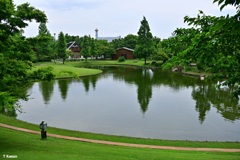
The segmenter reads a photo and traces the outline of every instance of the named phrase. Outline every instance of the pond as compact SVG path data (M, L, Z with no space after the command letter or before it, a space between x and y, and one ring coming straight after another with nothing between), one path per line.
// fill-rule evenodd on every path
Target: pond
M17 119L37 124L44 120L51 126L61 128L80 131L113 135L147 138L158 139L181 140L216 141L240 141L240 105L239 100L231 97L230 91L226 88L219 90L215 87L217 83L202 81L194 77L184 76L178 73L149 69L145 69L130 67L98 67L104 71L103 74L81 78L77 80L70 79L58 80L51 82L36 82L28 89L29 97L29 101L21 101L22 113L17 112Z

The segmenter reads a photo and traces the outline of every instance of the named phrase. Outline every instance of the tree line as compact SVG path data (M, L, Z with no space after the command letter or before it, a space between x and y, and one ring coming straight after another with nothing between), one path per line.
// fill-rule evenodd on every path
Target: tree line
M112 55L115 54L116 49L123 47L126 47L132 49L138 50L140 46L146 50L144 54L140 54L141 53L137 51L135 52L137 57L146 59L150 57L154 53L154 49L161 40L161 39L157 37L153 37L150 31L150 28L147 21L144 16L144 20L140 23L144 23L141 26L142 33L139 32L139 35L135 35L131 34L128 35L123 38L116 39L109 43L107 40L99 40L86 35L82 37L77 36L73 35L69 35L68 33L64 34L63 32L60 32L57 38L53 35L51 35L47 28L46 23L40 23L39 28L39 32L37 36L29 39L32 43L31 43L36 53L36 61L50 61L53 59L62 59L64 64L65 59L69 57L70 54L66 47L68 42L75 42L81 49L81 55L87 60L88 57L95 57L95 58L103 56L105 58L111 58ZM143 35L145 28L148 28L148 35ZM153 44L152 50L147 49ZM151 44L145 44L147 39ZM137 44L141 40L141 44ZM144 38L146 36L149 38Z

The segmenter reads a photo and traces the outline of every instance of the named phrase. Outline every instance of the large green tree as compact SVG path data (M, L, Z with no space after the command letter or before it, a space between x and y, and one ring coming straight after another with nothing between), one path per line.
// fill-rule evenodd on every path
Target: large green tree
M81 52L82 56L86 59L84 60L87 61L87 58L91 56L91 52L92 44L91 46L92 41L91 37L86 35L83 37L83 40L81 44L81 49L82 47Z
M91 55L92 57L96 57L97 55L97 47L96 42L97 40L93 38L92 37L90 41L91 51Z
M227 5L232 5L236 6L236 14L232 16L228 15L226 16L214 17L216 16L205 15L201 10L197 16L198 17L193 17L185 16L184 20L189 26L193 26L197 32L192 36L190 45L184 50L180 52L169 60L166 62L165 66L169 67L174 64L179 63L187 65L191 62L196 62L199 68L203 70L212 72L214 77L224 81L223 85L226 85L230 87L237 98L240 94L240 52L240 34L239 30L240 26L239 20L240 16L240 12L239 7L240 1L214 0L214 2L218 2L221 10Z
M69 34L65 34L65 39L67 43L71 42L75 42L74 41L80 46L82 41L82 37L70 35Z
M185 21L190 24L193 24L201 28L201 32L193 38L191 48L190 46L183 57L189 57L189 55L195 58L198 64L203 68L209 69L211 72L215 73L214 76L221 79L225 81L224 85L226 85L230 87L234 87L238 86L237 89L233 89L235 96L240 95L240 55L240 34L239 30L240 26L238 18L239 16L239 11L236 15L232 16L225 16L217 17L207 16L203 14L205 13L201 13L195 18L185 17Z
M35 47L36 45L36 52L37 60L40 61L49 61L53 58L54 52L54 39L51 35L45 23L40 23L39 28L39 33L37 37L36 36L37 40Z
M138 36L130 34L127 35L127 36L123 38L123 44L124 46L121 47L126 47L132 49L134 49L136 47Z
M192 27L190 28L178 28L173 32L172 36L167 39L166 39L161 42L160 43L158 47L158 55L160 50L160 56L163 58L167 56L161 53L166 53L166 55L171 59L168 59L168 63L164 64L163 67L168 68L170 68L178 66L180 67L185 65L189 65L189 63L193 62L195 63L196 61L194 57L194 56L186 58L183 58L182 56L185 52L191 45L192 43L192 39L200 32L199 30ZM164 59L167 60L166 58Z
M105 58L110 58L112 54L116 53L115 52L115 48L114 50L113 44L112 46L110 42L109 44L106 40L97 40L96 43L96 50L98 57Z
M60 32L58 36L57 47L57 49L58 57L62 59L63 65L67 57L67 46L64 34L62 33L64 32Z
M30 5L29 3L25 3L21 5L15 7L12 0L1 0L0 3L0 29L0 36L1 44L9 38L9 36L16 34L14 33L19 33L21 30L22 29L28 26L28 22L31 22L33 19L37 21L35 22L46 22L47 18L45 14L41 11L31 6ZM1 48L2 50L2 45Z
M5 110L11 110L17 105L16 101L20 98L26 99L26 88L31 80L39 77L33 77L34 75L29 73L30 68L31 70L32 65L31 61L33 60L34 54L31 47L30 42L22 35L23 31L21 30L28 26L28 22L35 20L38 22L46 23L47 19L46 15L41 11L33 7L28 3L23 4L18 6L14 5L12 0L1 0L0 3L0 87L0 111Z
M120 39L115 39L111 42L110 42L113 47L115 50L119 48L126 46L125 45L123 41L123 38L118 38Z
M152 33L150 31L150 27L148 23L148 22L144 16L142 22L141 20L141 25L137 34L138 34L137 44L135 48L134 53L138 58L144 58L146 65L146 61L149 56L155 53L155 48L154 46Z
M136 35L129 34L123 38L116 39L111 42L111 44L114 48L115 49L121 48L122 47L126 47L132 49L134 49L136 47L137 41L138 36Z

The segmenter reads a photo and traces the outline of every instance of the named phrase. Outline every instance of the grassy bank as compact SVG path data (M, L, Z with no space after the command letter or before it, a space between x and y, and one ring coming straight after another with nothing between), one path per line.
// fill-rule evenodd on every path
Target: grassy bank
M119 62L115 60L88 60L87 62L83 61L69 61L71 62L66 61L65 64L61 64L63 63L58 61L56 63L52 62L45 62L35 63L33 69L31 70L36 70L40 68L49 66L53 68L53 71L56 76L56 78L63 78L78 77L85 76L94 75L102 73L102 71L97 69L91 69L86 67L96 66L100 66L119 65L137 66L140 67L156 67L153 65L151 65L151 61L148 61L146 66L143 61L126 60L125 62Z
M64 78L73 77L66 72L72 72L74 75L81 76L93 75L101 73L101 71L96 69L89 69L90 67L95 66L110 66L114 65L123 66L133 66L147 68L160 68L160 66L162 62L155 62L158 64L151 65L152 61L147 61L146 65L145 66L144 61L140 60L137 61L133 60L127 60L123 62L119 62L116 60L88 60L87 62L83 61L66 61L63 65L62 62L57 62L56 64L52 62L36 63L34 66L33 70L43 67L50 66L54 68L54 73L58 76L55 78ZM193 76L208 75L210 74L208 73L199 71L196 67L188 67L188 69L184 70L183 70L182 74Z
M240 149L240 143L238 142L209 142L189 141L180 141L162 140L146 139L117 136L108 136L110 135L97 134L82 132L73 131L61 129L50 127L48 127L48 133L63 135L90 139L103 140L117 142L131 143L138 144L158 145L161 146L176 146L183 147L204 148L236 148ZM39 129L38 125L36 125L17 120L14 118L5 116L0 114L0 123L3 123L15 126L33 130L39 131Z
M151 65L151 62L153 61L147 61L147 63L145 66L144 61L140 60L136 61L137 60L127 60L123 62L119 62L116 60L90 60L86 62L84 61L72 62L68 62L68 64L69 64L73 63L72 64L76 63L76 66L93 66L110 65L129 65L133 66L146 67L155 67L155 65Z
M156 149L133 148L127 147L112 146L74 141L65 140L61 139L51 138L45 141L40 140L39 135L35 135L18 131L8 130L10 129L1 128L0 137L1 142L0 149L0 154L2 159L5 156L13 156L20 160L33 159L40 160L38 159L51 160L77 160L81 159L88 160L102 160L100 159L109 160L135 160L168 159L172 159L205 160L209 159L228 160L235 160L239 159L240 153L207 152L187 151L156 150Z
M33 68L33 70L40 69L38 68L46 67L48 66L53 68L53 71L56 76L56 78L63 78L78 77L85 76L94 75L102 73L102 71L97 69L95 69L81 68L76 66L77 64L78 63L74 63L70 62L65 64L48 62L49 63L36 63Z

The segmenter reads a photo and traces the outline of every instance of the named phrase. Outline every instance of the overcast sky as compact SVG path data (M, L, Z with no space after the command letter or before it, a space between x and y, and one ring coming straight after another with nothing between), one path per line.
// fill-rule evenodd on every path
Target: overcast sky
M98 28L100 37L112 37L119 36L124 37L129 34L137 35L137 32L140 26L140 22L143 18L144 15L149 23L152 34L160 38L168 38L176 28L187 27L187 26L183 21L184 16L195 16L198 14L198 10L202 10L207 15L217 16L229 14L232 15L237 11L232 7L226 7L221 13L218 4L213 4L213 0L14 0L14 4L18 5L27 2L36 8L44 11L48 18L47 26L52 35L54 33L59 34L60 31L68 34L78 36L90 35L91 37L95 37L95 29ZM36 36L38 33L38 24L32 22L25 30L25 36L30 37Z

